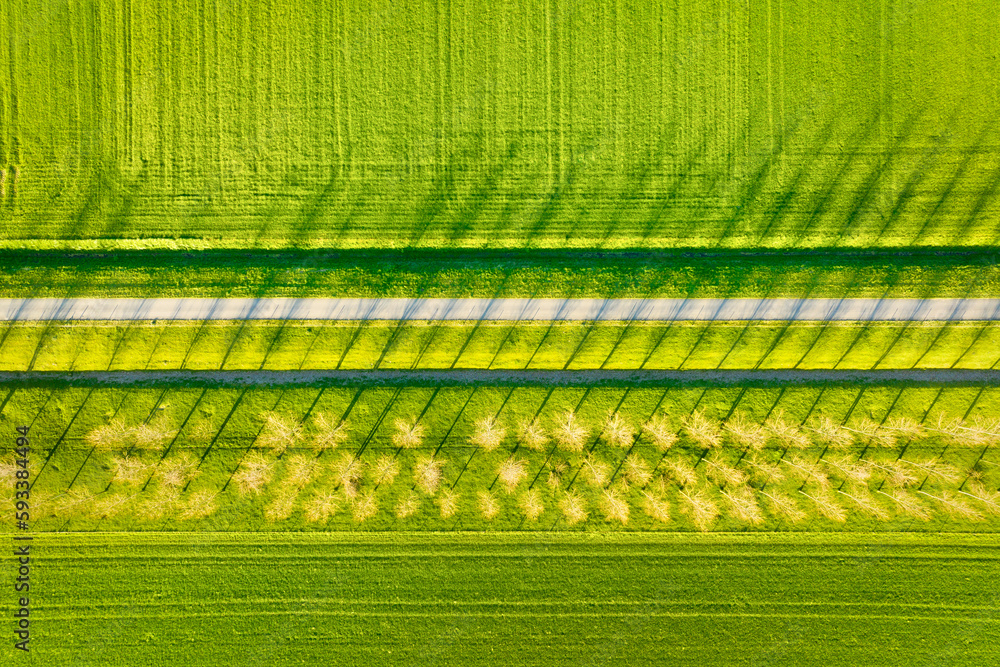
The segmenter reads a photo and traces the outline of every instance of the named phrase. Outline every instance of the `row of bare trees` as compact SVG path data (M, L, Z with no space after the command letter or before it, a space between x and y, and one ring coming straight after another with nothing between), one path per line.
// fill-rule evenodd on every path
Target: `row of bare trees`
M768 447L787 449L805 449L815 446L833 449L848 449L855 446L889 448L932 438L957 446L983 446L1000 441L1000 419L975 418L967 421L940 414L933 422L921 423L905 416L877 422L867 417L846 423L839 423L824 415L801 425L788 421L780 411L758 424L739 412L724 420L711 419L699 410L681 417L676 426L665 415L655 415L638 426L617 411L610 412L600 423L589 425L576 412L567 411L555 417L547 426L538 418L521 420L511 430L492 415L476 420L469 443L490 452L508 443L542 452L553 445L566 452L581 452L598 441L617 447L629 448L642 438L664 452L681 440L710 450L732 445L746 451L758 451ZM350 438L350 423L319 413L302 423L270 411L262 416L262 425L253 445L280 455L288 449L308 448L317 453L339 447ZM91 430L85 440L100 451L138 449L159 450L178 436L177 431L145 423L128 427L119 419ZM426 426L415 419L395 419L391 442L399 449L421 448L427 435ZM188 439L209 439L213 436L194 425Z

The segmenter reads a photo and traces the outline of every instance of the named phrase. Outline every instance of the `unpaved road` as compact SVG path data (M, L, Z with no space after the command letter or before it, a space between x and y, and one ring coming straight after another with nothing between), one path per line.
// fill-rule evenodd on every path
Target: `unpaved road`
M420 370L196 371L50 371L0 372L0 384L79 386L295 386L597 386L605 385L652 386L827 385L843 384L929 386L955 385L972 386L1000 386L1000 370L924 369L884 370L790 370L772 369L750 370L484 370L429 370Z
M250 298L220 299L182 298L130 299L72 298L64 299L0 299L0 321L139 320L312 320L547 321L986 321L1000 321L1000 299L468 299Z

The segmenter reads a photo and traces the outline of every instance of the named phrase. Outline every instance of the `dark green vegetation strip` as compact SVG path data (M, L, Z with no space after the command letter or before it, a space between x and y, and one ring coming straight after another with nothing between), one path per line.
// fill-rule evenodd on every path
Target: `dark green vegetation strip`
M831 248L780 251L766 250L687 249L674 251L502 250L323 250L247 251L227 250L70 252L56 251L0 250L0 290L6 298L83 296L132 297L263 297L267 296L424 297L518 297L699 298L860 297L901 298L986 297L1000 295L1000 255L995 247L899 249L895 250L855 250Z
M681 371L659 370L586 370L373 370L221 371L152 370L59 372L55 371L13 372L0 371L0 386L51 387L240 387L244 386L307 387L502 387L663 387L680 386L703 387L728 387L737 386L760 387L793 385L826 386L867 384L929 387L950 386L1000 386L1000 370L937 369L885 370L699 370Z
M995 664L1000 658L1000 600L994 583L1000 574L1000 543L996 538L971 536L767 535L662 536L525 534L514 536L475 533L463 535L70 534L37 536L34 543L32 657L46 664L159 665L424 664L494 665L498 661L523 665L636 664L703 665L832 665ZM0 653L8 661L13 648L5 641Z

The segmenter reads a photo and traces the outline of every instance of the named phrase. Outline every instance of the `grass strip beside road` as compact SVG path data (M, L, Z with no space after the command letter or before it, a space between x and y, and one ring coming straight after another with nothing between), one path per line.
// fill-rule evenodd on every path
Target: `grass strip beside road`
M878 298L1000 297L1000 256L996 247L873 251L840 249L729 251L725 250L635 251L452 250L336 250L240 251L228 250L79 252L0 250L0 292L5 298L80 297L258 297L277 296L542 298L546 297L669 298L742 298L859 297Z
M1000 326L996 323L957 322L945 323L749 323L744 322L604 323L404 322L333 322L288 321L220 322L148 322L10 323L0 326L0 371L210 370L495 369L570 370L589 369L656 369L679 370L710 369L991 369L1000 363Z

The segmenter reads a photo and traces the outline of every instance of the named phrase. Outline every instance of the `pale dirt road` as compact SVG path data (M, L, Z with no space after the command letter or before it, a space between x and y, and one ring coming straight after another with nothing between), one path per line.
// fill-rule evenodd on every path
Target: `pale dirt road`
M851 384L925 386L959 385L980 387L1000 385L1000 370L928 369L872 370L795 370L773 369L749 370L562 370L427 370L385 370L229 371L143 370L66 372L52 371L0 372L0 384L76 386L308 386L312 387L333 386L599 386L678 386L805 385L818 386Z
M470 299L246 298L224 299L179 298L131 299L71 298L67 299L0 299L0 321L63 321L100 320L123 321L174 320L276 320L503 321L1000 321L1000 299Z

